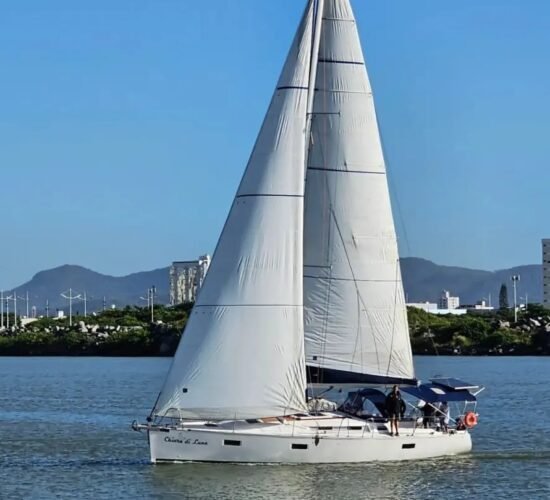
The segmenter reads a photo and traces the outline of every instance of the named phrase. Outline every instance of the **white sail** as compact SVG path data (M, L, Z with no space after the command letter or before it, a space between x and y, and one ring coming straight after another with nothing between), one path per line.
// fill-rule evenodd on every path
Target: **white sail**
M322 23L306 184L304 249L304 291L306 362L313 382L387 382L391 380L414 379L414 373L396 238L390 202L386 172L372 94L353 14L348 0L326 0Z
M209 271L192 312L169 373L154 410L155 416L174 415L207 418L251 418L280 415L306 410L303 317L303 208L305 165L305 133L313 22L313 2L309 2L286 62L243 178L217 246Z

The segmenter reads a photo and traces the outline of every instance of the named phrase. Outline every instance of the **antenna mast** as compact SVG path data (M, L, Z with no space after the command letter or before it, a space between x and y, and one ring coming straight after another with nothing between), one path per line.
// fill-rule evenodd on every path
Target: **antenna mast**
M69 301L69 326L72 327L72 304L73 300L81 299L82 298L81 294L75 295L73 295L73 292L71 288L67 291L69 292L64 292L60 294L61 296Z

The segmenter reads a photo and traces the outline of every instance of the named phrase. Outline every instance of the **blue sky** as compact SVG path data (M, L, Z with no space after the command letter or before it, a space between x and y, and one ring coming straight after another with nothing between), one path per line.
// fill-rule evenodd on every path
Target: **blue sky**
M7 288L20 284L40 270L67 263L80 264L105 273L118 275L164 266L172 260L192 258L213 249L264 114L304 4L301 0L254 1L106 0L20 0L16 2L0 1L0 206L4 230L0 242L0 287ZM540 237L550 237L550 29L550 3L546 0L414 0L355 0L354 5L373 87L387 156L402 255L422 256L440 263L490 269L540 261Z

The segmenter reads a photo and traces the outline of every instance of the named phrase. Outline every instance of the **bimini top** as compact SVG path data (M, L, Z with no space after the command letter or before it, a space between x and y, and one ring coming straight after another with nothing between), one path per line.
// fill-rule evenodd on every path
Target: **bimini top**
M476 402L476 396L465 389L454 389L433 383L428 384L424 384L414 387L401 387L401 391L411 395L428 403L445 402Z
M472 384L455 378L435 378L430 380L433 384L449 389L455 390L459 390L476 391L480 389L479 385Z

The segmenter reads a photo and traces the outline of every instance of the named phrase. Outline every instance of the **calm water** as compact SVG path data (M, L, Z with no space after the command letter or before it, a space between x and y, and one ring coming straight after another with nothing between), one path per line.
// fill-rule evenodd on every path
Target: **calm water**
M407 463L336 466L273 466L190 464L151 466L147 460L148 452L145 436L131 431L128 424L135 418L143 419L153 403L169 364L168 359L84 358L0 358L0 499L37 498L155 498L295 498L299 499L396 498L418 499L509 498L521 495L525 498L550 498L550 358L416 358L418 376L449 374L486 385L487 389L480 397L481 422L474 432L474 453L465 457Z

